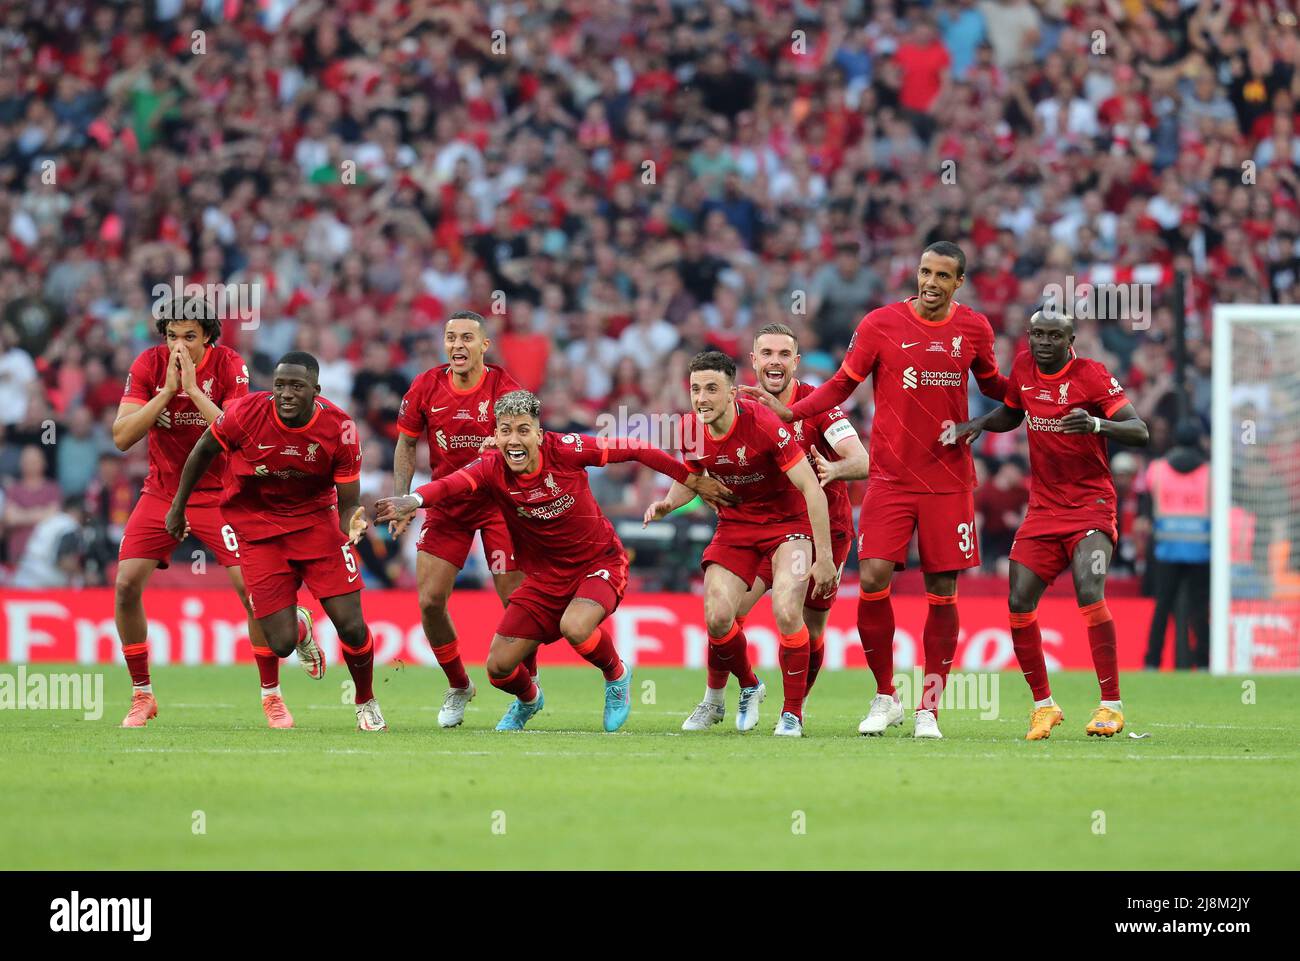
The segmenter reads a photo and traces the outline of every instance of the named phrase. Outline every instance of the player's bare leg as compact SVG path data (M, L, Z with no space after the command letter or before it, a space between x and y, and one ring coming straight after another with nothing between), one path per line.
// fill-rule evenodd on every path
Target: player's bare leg
M536 640L493 634L486 665L486 671L493 686L515 696L515 700L496 726L497 731L513 731L522 730L528 721L544 708L544 699L541 689L536 685L524 664L527 657L535 652L540 643Z
M227 573L246 611L249 637L258 668L261 688L261 704L270 728L285 729L293 727L293 719L283 699L279 684L279 674L280 658L271 650L260 625L252 613L240 567L228 567Z
M700 730L720 721L724 711L726 680L729 673L735 675L741 687L736 729L749 731L758 724L758 706L765 698L765 687L756 677L749 663L747 643L743 630L736 620L743 600L753 586L719 564L710 564L705 572L705 618L709 641L708 660L708 677L705 698L683 725L683 730Z
M121 727L142 727L159 713L152 690L148 664L147 622L142 599L143 589L160 562L150 558L130 558L119 562L116 576L114 609L115 621L132 684L132 705L122 722Z
M630 692L632 671L621 659L614 644L612 636L602 622L609 616L600 604L590 598L576 597L570 601L561 617L560 626L561 634L580 656L602 671L605 681L603 724L605 732L617 731L625 722L630 712Z
M895 622L890 593L896 562L882 558L862 558L860 564L860 589L857 620L860 640L869 667L875 679L877 691L871 702L867 716L859 724L859 733L870 736L881 736L889 727L900 725L903 719L903 709L893 682L893 651Z
M1043 652L1041 632L1037 621L1036 610L1047 584L1030 569L1013 559L1010 563L1009 584L1009 618L1014 652L1021 670L1032 692L1033 702L1027 740L1048 739L1053 727L1061 723L1064 714L1053 700Z
M1079 542L1072 557L1072 571L1077 603L1087 625L1088 637L1101 694L1101 700L1085 729L1089 736L1111 737L1124 729L1123 705L1120 696L1116 628L1104 598L1105 582L1113 551L1113 544L1108 534L1101 531L1092 531Z
M937 722L940 701L955 653L959 630L959 623L956 603L958 571L926 572L924 578L928 604L927 618L923 630L924 662L924 675L921 695L915 716L914 738L942 739Z
M830 610L805 606L804 611L804 621L808 631L810 648L808 672L804 698L805 704L823 664L824 652L824 636Z
M387 727L373 692L373 638L364 620L360 590L349 593L320 599L326 614L334 625L339 639L342 655L354 682L356 711L359 730L371 732L385 731ZM294 627L296 637L296 617Z
M802 737L802 709L807 687L807 673L810 655L809 633L804 621L804 604L814 557L812 541L795 540L782 543L774 553L772 560L773 579L772 590L772 606L780 641L779 661L782 675L784 702L774 735Z
M510 596L523 582L525 576L523 571L515 570L492 574L493 585L501 602L503 608L508 606ZM522 663L536 682L538 676L537 657L538 649L534 649Z

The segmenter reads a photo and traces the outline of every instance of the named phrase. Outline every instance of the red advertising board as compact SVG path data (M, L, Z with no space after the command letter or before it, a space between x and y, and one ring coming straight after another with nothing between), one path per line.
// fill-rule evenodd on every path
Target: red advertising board
M64 661L87 663L122 663L113 617L113 590L106 589L50 591L0 591L0 660L14 663ZM152 664L226 664L252 661L243 609L231 590L150 590L146 594ZM617 645L626 658L645 665L704 667L707 641L701 598L690 594L631 594L611 619ZM374 638L377 663L435 664L421 628L414 591L365 591L363 604ZM1013 669L1015 664L1004 598L974 595L960 599L961 636L954 667L962 671ZM1046 597L1039 612L1049 668L1087 669L1092 667L1086 629L1071 598ZM466 663L483 664L501 608L494 591L456 591L449 602ZM844 592L832 612L825 639L827 669L866 667L858 640L855 597ZM1129 670L1140 668L1152 611L1151 600L1124 596L1108 602L1119 629L1120 667ZM896 667L903 672L917 663L927 606L922 595L896 595ZM769 605L765 599L750 616L745 630L758 666L776 667L778 643ZM318 604L303 599L317 614L318 634L330 660L338 662L337 638ZM543 663L581 663L565 644L551 644L542 654Z

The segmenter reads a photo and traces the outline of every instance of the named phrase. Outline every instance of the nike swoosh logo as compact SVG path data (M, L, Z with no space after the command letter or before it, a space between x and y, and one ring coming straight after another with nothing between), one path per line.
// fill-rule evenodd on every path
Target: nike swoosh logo
M798 671L787 671L787 676L794 676L803 673L803 669Z
M522 495L522 491L509 490L508 492L513 495Z
M942 662L945 666L950 664L953 662L951 658Z
M277 445L264 445L258 444L258 449L269 449Z
M1110 678L1112 677L1108 677L1102 680L1098 682L1100 683L1105 683L1112 679Z
M918 345L920 342L907 343L905 342L900 345L905 349L914 346Z
M973 555L973 550L972 552L968 552L964 555L966 559L970 559Z
M431 413L437 413L443 410L447 409L447 405L442 407L431 407Z
M1029 390L1033 389L1032 385L1022 385L1021 388L1023 390Z
M357 579L360 575L359 572L358 574L352 576L352 577L348 578L348 583L351 583Z

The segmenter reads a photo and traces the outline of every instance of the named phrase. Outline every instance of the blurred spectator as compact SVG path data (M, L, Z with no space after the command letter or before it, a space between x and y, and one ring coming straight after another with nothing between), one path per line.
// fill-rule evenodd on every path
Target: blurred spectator
M1025 480L1027 473L1026 465L1018 457L1009 457L1001 464L989 479L978 488L975 494L975 505L977 525L980 535L980 551L984 569L990 572L999 572L999 561L1003 561L1009 553L1016 531L1023 522L1028 503L1029 493Z
M83 582L84 528L84 510L78 498L69 497L46 513L34 526L24 544L12 582L13 587L32 589L80 586Z
M19 477L6 486L4 519L5 533L5 554L12 564L22 558L27 544L36 526L56 513L62 497L58 484L47 476L47 460L40 447L29 445L22 449L19 461Z

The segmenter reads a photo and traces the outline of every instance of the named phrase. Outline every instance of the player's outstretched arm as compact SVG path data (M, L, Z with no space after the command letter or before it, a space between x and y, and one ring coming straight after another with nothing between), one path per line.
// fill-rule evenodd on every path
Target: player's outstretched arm
M788 408L762 388L751 386L742 386L738 388L749 399L758 401L771 410L782 420L787 423L812 417L838 406L850 397L863 379L850 374L846 366L842 365L834 376L792 407Z
M940 442L947 445L955 444L964 439L967 444L972 444L984 430L997 433L1007 432L1016 429L1023 421L1025 413L1022 409L1014 408L1004 404L992 412L946 429L940 435Z
M409 494L377 499L376 504L375 523L397 522L410 517L416 510L446 498L479 491L483 488L469 472L482 461L477 461L468 467L426 484Z
M1096 417L1079 408L1074 408L1062 420L1062 432L1067 434L1094 433L1103 434L1123 444L1131 446L1144 447L1149 443L1149 430L1145 421L1140 418L1132 404L1128 403L1115 411L1110 419Z
M606 445L603 449L607 454L606 463L635 461L673 479L676 484L682 485L714 507L733 506L739 503L739 499L725 485L704 473L692 474L682 462L654 447L640 442L621 440L615 445Z
M803 495L813 533L815 557L812 573L815 597L831 597L838 588L838 572L832 558L829 515L826 498L814 470L805 458L800 458L786 473L790 480Z
M206 472L214 459L222 450L210 427L203 434L190 452L182 469L177 489L165 520L165 526L176 540L183 540L189 530L184 513L186 505L198 481Z

